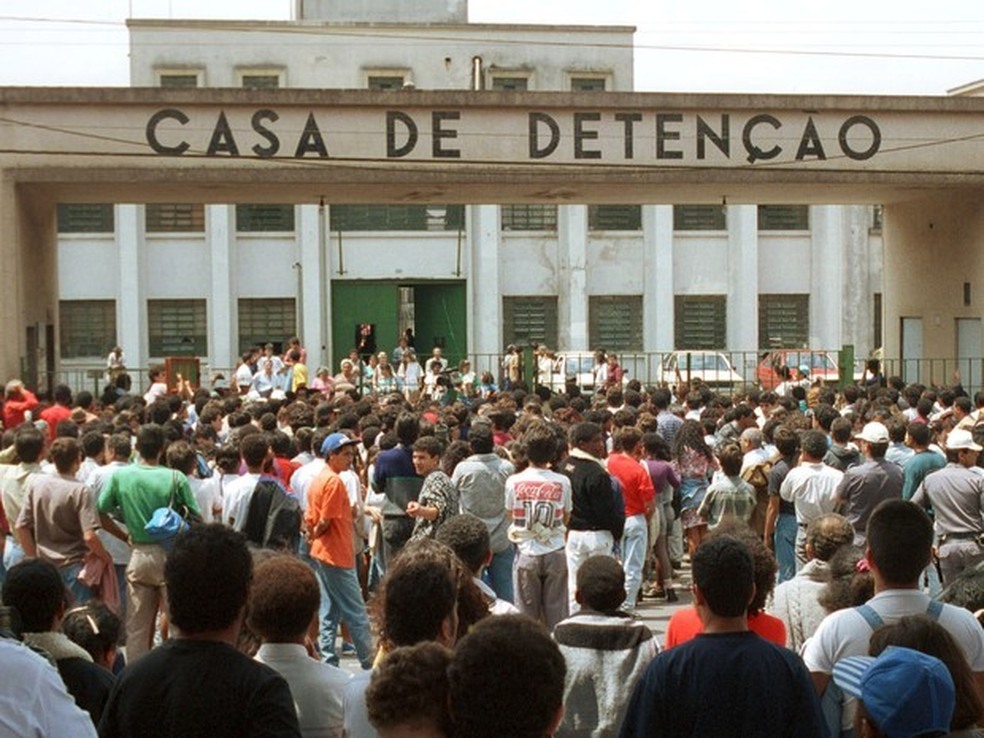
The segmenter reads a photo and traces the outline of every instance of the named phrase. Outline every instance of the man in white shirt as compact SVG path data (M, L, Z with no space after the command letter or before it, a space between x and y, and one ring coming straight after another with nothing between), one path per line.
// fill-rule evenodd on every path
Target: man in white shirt
M827 450L826 438L822 432L813 430L804 433L801 439L800 465L789 471L780 488L780 498L794 504L798 528L796 539L796 565L797 571L808 562L805 548L807 527L811 521L823 515L836 511L837 503L836 491L843 477L843 473L823 463L822 459Z
M261 637L262 643L255 658L280 673L290 685L303 738L341 738L343 726L342 706L345 688L352 678L346 671L313 658L309 652L306 637L313 622L317 622L321 596L317 580L311 568L293 556L280 555L262 562L256 567L251 588L248 623L252 631Z
M267 461L273 458L273 452L265 434L259 433L251 433L240 440L240 451L248 472L225 487L222 512L223 522L238 531L242 531L246 522L253 491Z
M821 697L828 688L834 664L847 657L867 654L871 633L883 624L891 624L908 615L926 615L935 620L953 637L974 673L979 693L984 685L984 631L970 612L961 608L933 601L919 587L920 576L930 561L933 542L932 522L926 513L916 505L899 499L889 499L879 504L868 518L865 559L875 581L875 596L863 606L836 611L824 619L814 635L804 646L802 656ZM853 699L845 704L842 726L850 726L854 708Z

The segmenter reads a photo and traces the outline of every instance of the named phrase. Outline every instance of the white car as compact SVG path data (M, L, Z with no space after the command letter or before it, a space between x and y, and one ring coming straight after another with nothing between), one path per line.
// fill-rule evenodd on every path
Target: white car
M744 382L742 377L723 353L710 351L677 351L667 355L663 361L660 374L660 381L670 386L696 379L713 388L732 388Z
M554 392L563 393L569 384L577 385L583 393L590 394L594 389L594 369L596 365L595 357L593 352L559 352L554 356L553 369L547 382L542 376L539 381Z

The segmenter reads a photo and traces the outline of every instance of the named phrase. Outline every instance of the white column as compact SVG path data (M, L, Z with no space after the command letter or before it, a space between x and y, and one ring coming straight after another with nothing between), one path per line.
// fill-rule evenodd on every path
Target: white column
M728 348L734 351L755 351L758 347L758 230L756 205L728 205L727 210L728 242L728 268L727 329Z
M878 291L873 284L875 277L872 268L872 240L869 234L872 214L871 206L853 205L839 207L843 217L842 238L844 242L842 268L844 277L841 317L841 341L854 345L856 356L866 357L874 347L873 320L873 293ZM838 348L840 344L831 347Z
M559 343L562 348L572 350L589 350L587 277L586 273L588 232L587 205L560 205L558 209L558 228L559 254L557 276L559 331Z
M116 204L115 209L115 237L118 248L118 262L117 339L124 351L128 368L138 370L146 367L149 358L148 351L147 319L144 266L142 255L145 249L144 206L134 204Z
M843 300L844 292L844 214L841 206L829 205L820 205L810 207L811 241L810 323L810 347L836 349L842 345L842 319L846 317L846 311L855 308Z
M475 205L466 207L466 224L469 247L466 252L463 266L466 282L468 352L476 357L477 366L485 366L485 360L478 358L484 355L496 355L502 352L502 292L499 266L500 258L500 231L499 227L500 209L498 205Z
M307 349L309 373L312 377L318 366L324 364L329 356L328 319L328 298L330 294L330 282L326 270L326 251L320 213L318 205L297 205L295 209L295 235L301 273L298 313L300 317L300 336L303 346Z
M220 370L227 371L237 366L238 342L238 313L235 288L236 270L233 258L236 234L235 205L206 205L206 245L209 250L209 259L211 290L208 302L208 322L209 366L212 371Z
M645 254L644 297L645 324L644 329L644 349L647 353L656 352L667 352L673 349L675 327L673 261L673 205L652 205L642 207L642 217Z

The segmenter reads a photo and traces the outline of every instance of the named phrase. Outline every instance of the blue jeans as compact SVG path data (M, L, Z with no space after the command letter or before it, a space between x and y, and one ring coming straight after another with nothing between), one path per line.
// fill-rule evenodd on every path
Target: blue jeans
M642 572L647 550L648 532L645 516L640 514L627 517L621 542L623 566L625 573L625 584L626 598L624 607L635 608L642 581Z
M495 592L498 598L513 604L514 599L513 578L513 565L515 557L515 546L511 543L505 550L495 553L486 570L483 578Z
M315 572L322 586L321 625L319 636L319 645L323 661L338 666L338 656L335 650L335 642L340 622L344 620L348 627L354 643L358 657L363 669L371 669L373 657L373 645L369 619L355 569L351 569L331 566L314 558Z
M83 563L79 562L58 568L65 585L73 595L74 605L84 605L95 596L93 590L78 579L78 575L81 571L83 567Z
M775 557L778 565L778 584L794 578L796 572L795 545L797 530L796 514L789 514L779 513L777 520L773 540Z

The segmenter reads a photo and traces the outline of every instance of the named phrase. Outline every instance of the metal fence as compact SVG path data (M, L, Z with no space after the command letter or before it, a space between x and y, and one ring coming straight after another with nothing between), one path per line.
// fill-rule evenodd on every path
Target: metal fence
M694 379L700 379L718 389L732 391L750 386L772 389L782 381L781 366L796 367L806 363L811 377L835 385L841 384L840 351L819 349L769 351L734 351L616 352L626 380L638 380L644 386L671 386ZM967 358L880 359L882 373L885 377L900 376L906 383L919 382L928 386L941 386L959 383L971 394L984 388L984 357ZM521 380L528 385L541 384L557 391L572 383L589 392L593 389L594 351L553 351L551 364L540 363L529 347L520 351ZM59 368L52 375L42 374L36 386L50 387L63 382L75 391L88 390L99 396L109 381L104 365L72 365ZM505 380L503 366L504 353L469 355L470 368L480 380L487 371L500 388ZM150 385L148 369L130 369L128 373L132 381L131 393L142 394ZM213 367L203 363L201 367L202 384L210 386L213 375L220 374L231 382L235 368ZM847 382L861 380L867 359L850 357L851 372ZM456 371L459 366L449 366L447 371ZM423 366L426 357L422 356L418 358Z

